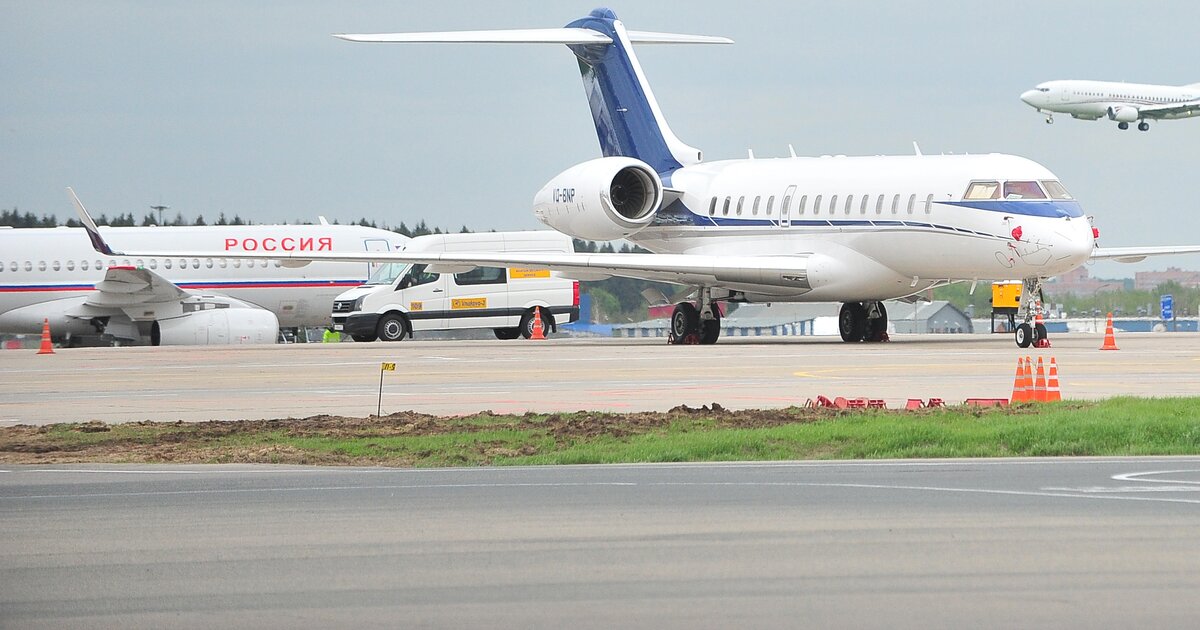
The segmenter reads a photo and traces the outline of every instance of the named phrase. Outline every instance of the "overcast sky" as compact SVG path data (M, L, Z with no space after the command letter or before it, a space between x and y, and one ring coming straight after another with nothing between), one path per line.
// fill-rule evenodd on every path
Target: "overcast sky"
M561 26L593 9L597 2L367 1L0 1L0 147L0 208L72 216L64 188L71 184L94 213L143 215L160 202L190 218L237 214L256 222L369 218L395 225L423 220L442 228L527 229L542 227L529 212L532 196L552 175L600 154L573 56L565 47L552 45L370 45L337 41L330 33L541 27ZM1200 82L1195 52L1200 2L1180 2L1123 10L1092 2L739 2L700 0L686 3L642 1L610 5L628 28L729 36L734 46L642 46L638 56L675 133L713 159L786 155L789 142L800 155L909 153L914 139L926 153L1003 152L1033 158L1056 173L1096 219L1105 246L1200 243L1200 212L1193 187L1200 158L1200 119L1152 123L1151 132L1118 131L1114 123L1076 121L1061 115L1049 126L1017 96L1042 80L1078 78L1171 84ZM1195 255L1133 265L1097 264L1100 276L1171 266L1200 268Z

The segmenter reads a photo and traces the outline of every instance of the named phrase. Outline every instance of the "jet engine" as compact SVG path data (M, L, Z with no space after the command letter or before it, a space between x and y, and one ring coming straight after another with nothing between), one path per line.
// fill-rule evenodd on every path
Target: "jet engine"
M627 237L650 225L663 200L663 185L656 172L644 162L630 157L603 157L579 164L561 173L549 181L535 196L533 210L538 219L556 230L578 238L605 241Z
M1109 118L1114 121L1121 122L1132 122L1138 120L1140 112L1137 108L1129 106L1110 106L1107 111Z
M188 313L178 317L153 321L151 328L151 345L226 345L249 344L273 344L277 340L279 327L277 317L272 311L256 308L217 308Z

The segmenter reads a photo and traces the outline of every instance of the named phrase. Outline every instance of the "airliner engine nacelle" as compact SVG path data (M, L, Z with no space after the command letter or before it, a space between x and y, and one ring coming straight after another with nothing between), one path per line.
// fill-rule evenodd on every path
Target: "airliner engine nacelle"
M178 317L153 321L151 328L151 345L205 345L272 344L276 342L279 328L277 317L272 311L256 308L220 308L194 312Z
M558 231L582 239L605 241L628 237L649 226L663 201L663 185L657 173L646 163L630 157L603 157L579 164L555 176L535 195L533 209L538 219Z
M1137 108L1128 106L1110 106L1108 109L1108 116L1111 120L1119 122L1132 122L1138 120L1139 116L1139 112Z

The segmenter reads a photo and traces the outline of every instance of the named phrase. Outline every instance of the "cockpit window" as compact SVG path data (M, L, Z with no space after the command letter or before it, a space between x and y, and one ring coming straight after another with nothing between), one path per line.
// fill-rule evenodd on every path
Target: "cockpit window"
M1003 187L1003 198L1007 200L1038 199L1045 199L1046 196L1036 181L1006 181Z
M995 181L987 181L985 182L972 182L969 186L964 196L964 200L978 200L999 199L1000 183Z
M1073 198L1061 183L1056 180L1042 180L1041 183L1052 200L1072 200Z
M1037 87L1038 91L1045 92L1049 92L1049 88L1047 87Z
M386 263L379 266L366 282L365 284L372 285L389 285L393 284L396 278L403 274L409 265L409 263Z

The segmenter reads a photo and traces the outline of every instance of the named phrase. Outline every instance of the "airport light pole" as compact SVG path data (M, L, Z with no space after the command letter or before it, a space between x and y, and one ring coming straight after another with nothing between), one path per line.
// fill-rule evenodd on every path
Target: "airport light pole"
M163 211L170 208L170 206L163 205L151 205L150 208L158 212L159 225L162 226L163 224Z

